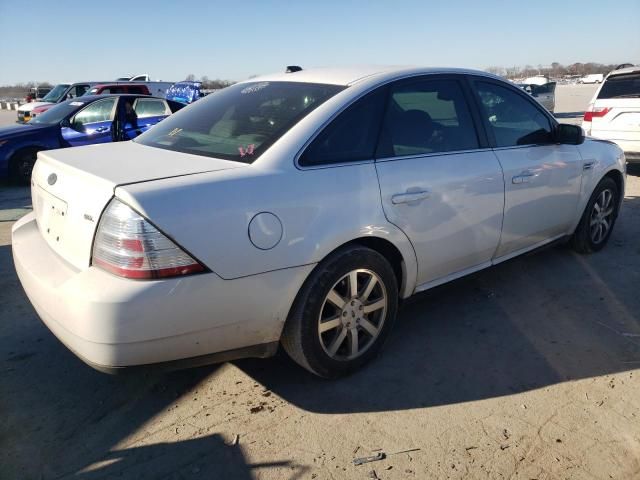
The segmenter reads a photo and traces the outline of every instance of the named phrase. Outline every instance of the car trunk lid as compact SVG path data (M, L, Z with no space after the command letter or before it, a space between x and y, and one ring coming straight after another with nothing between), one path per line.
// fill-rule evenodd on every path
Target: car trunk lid
M247 166L241 163L169 151L141 145L131 142L108 145L100 145L40 152L32 176L32 202L40 232L52 249L76 269L81 270L87 268L90 264L92 244L96 228L102 212L114 194L116 187L129 184Z

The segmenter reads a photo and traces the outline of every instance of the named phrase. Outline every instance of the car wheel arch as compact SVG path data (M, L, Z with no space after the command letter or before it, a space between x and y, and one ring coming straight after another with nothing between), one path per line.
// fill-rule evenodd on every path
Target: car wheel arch
M19 147L12 152L8 157L9 158L8 163L9 176L11 177L15 174L15 170L16 166L15 163L19 160L21 156L27 153L32 152L37 154L38 152L49 149L45 146L36 144L34 145L24 145Z
M615 183L620 193L620 202L622 202L624 195L624 181L623 174L619 170L615 169L610 169L602 178L610 177Z
M318 263L332 255L337 251L349 246L357 245L369 248L375 251L384 257L391 265L395 273L398 284L400 298L406 298L412 294L415 288L417 271L416 264L417 260L412 246L409 243L410 253L405 246L400 246L390 240L391 239L373 235L357 237L343 243L328 251Z

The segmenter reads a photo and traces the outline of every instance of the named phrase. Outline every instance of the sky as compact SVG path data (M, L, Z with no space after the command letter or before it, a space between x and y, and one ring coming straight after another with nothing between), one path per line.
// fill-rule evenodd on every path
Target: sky
M251 76L283 70L287 64L306 67L373 64L383 65L452 66L483 69L489 66L546 65L556 62L640 63L640 0L565 0L507 1L493 0L459 1L400 0L386 1L335 0L297 1L215 1L193 0L189 1L105 0L85 2L74 1L0 0L0 85L31 81L63 82L112 79L130 74L149 73L155 80L178 81L191 74L240 81Z

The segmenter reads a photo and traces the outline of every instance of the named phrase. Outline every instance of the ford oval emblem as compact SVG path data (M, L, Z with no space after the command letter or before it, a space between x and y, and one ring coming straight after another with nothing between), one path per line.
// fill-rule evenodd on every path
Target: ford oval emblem
M54 173L53 173L48 176L47 181L49 185L53 185L56 183L57 179L57 175Z

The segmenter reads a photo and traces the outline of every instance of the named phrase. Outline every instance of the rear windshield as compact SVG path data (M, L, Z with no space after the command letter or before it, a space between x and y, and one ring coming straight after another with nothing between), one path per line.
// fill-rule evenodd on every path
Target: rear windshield
M136 142L149 146L193 154L250 163L256 159L272 144L294 125L315 108L344 88L341 86L293 82L254 82L238 84L224 89L196 102L189 107L166 119L152 129L137 138Z
M618 75L610 77L605 81L598 95L597 99L627 98L640 97L640 74L629 74L627 75Z

